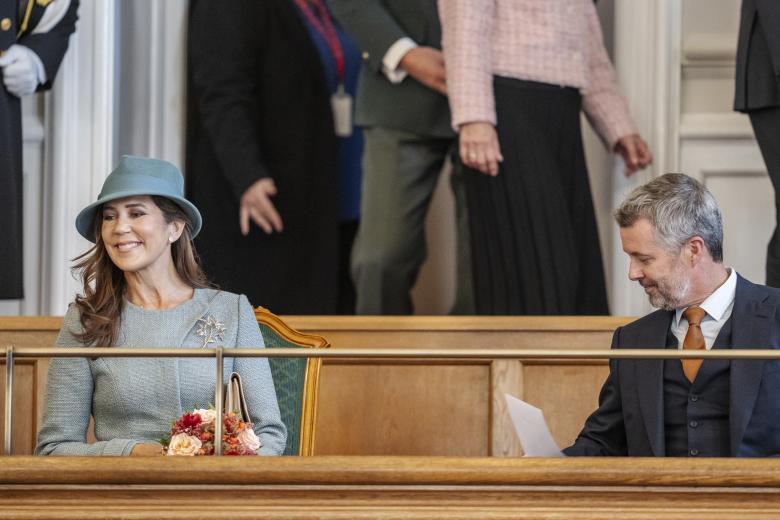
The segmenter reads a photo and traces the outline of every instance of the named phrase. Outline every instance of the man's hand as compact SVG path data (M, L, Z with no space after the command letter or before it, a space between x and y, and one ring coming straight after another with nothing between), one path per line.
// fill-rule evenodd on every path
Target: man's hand
M133 448L130 454L132 456L158 456L162 455L162 446L157 443L144 443L142 444L136 444Z
M253 184L245 191L240 200L240 226L241 232L244 236L248 235L250 227L249 217L266 233L270 235L273 231L280 232L283 230L283 225L282 220L270 198L274 196L278 193L272 178L264 178L257 181Z
M35 61L34 51L21 45L15 44L8 48L6 52L0 58L0 67L2 67L3 82L7 90L12 94L19 97L34 93L39 83L38 78L38 67Z
M462 162L469 167L491 176L497 176L499 171L499 164L503 159L496 131L492 123L482 122L474 122L461 125L459 133L459 151Z
M619 139L615 146L614 151L622 156L625 164L625 176L629 177L637 171L646 167L652 162L652 156L648 146L644 140L637 134L632 134Z
M424 85L444 95L447 95L446 77L443 54L441 50L430 47L421 46L412 49L407 52L400 61L398 66L405 71L412 77Z

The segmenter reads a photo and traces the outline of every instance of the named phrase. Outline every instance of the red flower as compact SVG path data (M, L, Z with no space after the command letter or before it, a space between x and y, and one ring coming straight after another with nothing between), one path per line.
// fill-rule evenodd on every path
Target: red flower
M193 413L187 412L175 423L175 428L181 432L185 432L191 434L201 423L201 417L198 415Z

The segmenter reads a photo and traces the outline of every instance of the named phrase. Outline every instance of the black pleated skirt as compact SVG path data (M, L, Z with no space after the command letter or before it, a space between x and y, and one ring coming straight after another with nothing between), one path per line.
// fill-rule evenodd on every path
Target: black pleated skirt
M606 289L598 235L582 142L580 122L581 97L577 89L495 76L494 83L498 135L504 160L496 178L466 168L465 181L470 224L476 313L486 315L593 315L608 314Z

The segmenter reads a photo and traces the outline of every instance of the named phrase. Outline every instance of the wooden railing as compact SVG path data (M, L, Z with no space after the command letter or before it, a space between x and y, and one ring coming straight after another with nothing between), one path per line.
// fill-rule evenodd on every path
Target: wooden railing
M146 519L195 518L346 519L404 518L492 519L499 518L547 519L739 519L777 518L780 514L780 473L774 460L718 459L504 459L498 458L317 456L301 458L228 457L178 458L97 458L13 457L0 459L0 518L56 518L61 519L126 518Z

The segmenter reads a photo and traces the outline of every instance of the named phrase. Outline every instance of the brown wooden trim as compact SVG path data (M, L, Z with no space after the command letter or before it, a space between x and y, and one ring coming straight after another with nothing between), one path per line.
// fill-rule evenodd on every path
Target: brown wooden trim
M292 326L300 330L315 330L324 332L328 330L343 331L357 330L362 332L371 331L440 331L444 330L461 331L489 331L493 332L514 331L611 331L636 319L632 317L590 316L563 316L559 317L541 316L332 316L285 316L284 319Z
M308 359L305 373L304 386L304 393L302 405L301 433L299 441L299 456L310 456L314 455L314 445L316 429L316 422L319 397L319 385L320 371L322 364L322 359ZM322 348L326 348L330 345L328 345Z
M7 331L16 331L20 330L25 331L59 331L62 325L63 318L58 316L0 316L0 332Z
M40 373L42 364L40 360L36 360L33 364L32 389L33 396L32 401L34 408L32 415L33 426L32 430L34 434L30 440L31 442L30 448L33 453L37 442L37 434L39 431L39 415L37 405L37 403L42 402L42 396L39 395L39 384L41 377Z
M438 485L611 486L622 487L635 486L716 488L720 487L775 488L780 492L780 474L778 462L772 459L580 458L546 459L541 458L333 456L297 457L247 457L239 459L228 457L48 457L14 456L0 458L0 485L82 484L86 485L205 484L260 485L276 484L317 485Z
M326 348L330 345L324 337L318 335L301 333L290 326L278 316L274 314L267 309L262 307L255 308L255 316L258 322L265 324L271 327L286 340L303 347L322 348Z
M598 331L611 331L634 320L632 317L592 316L564 316L560 317L538 316L285 316L281 318L276 319L283 319L286 326L298 331L388 331L484 331L501 332L524 331L571 331L575 332ZM62 324L62 317L54 316L0 316L0 332L13 330L36 331L58 331Z

